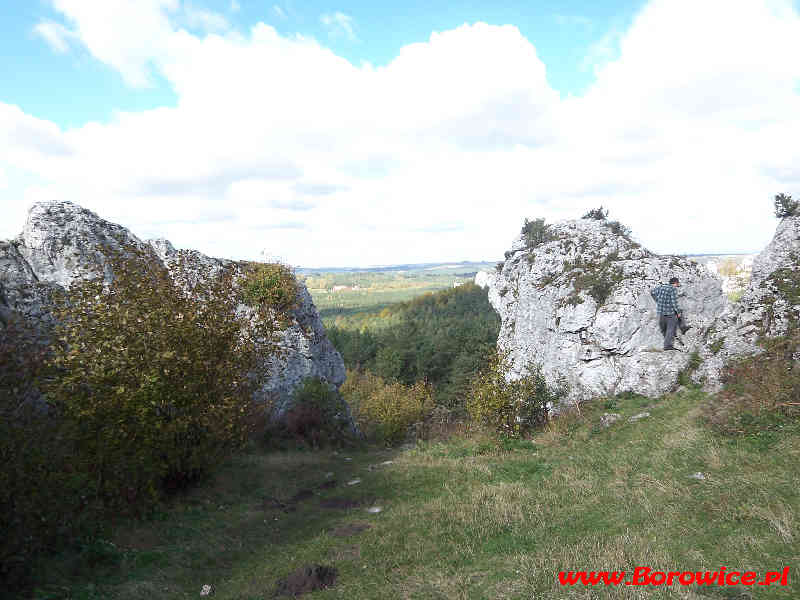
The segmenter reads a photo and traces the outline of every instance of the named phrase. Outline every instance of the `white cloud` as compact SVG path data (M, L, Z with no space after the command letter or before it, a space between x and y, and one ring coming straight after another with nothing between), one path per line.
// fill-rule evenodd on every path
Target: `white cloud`
M275 15L282 19L288 18L286 13L281 7L277 5L272 5L272 9Z
M37 24L33 29L34 33L43 38L53 50L59 53L66 53L69 49L69 41L76 37L75 33L60 24L49 21L44 21Z
M230 25L225 17L215 12L199 8L185 1L183 8L186 22L189 27L202 30L208 32L216 32L228 30Z
M239 11L241 7L238 1L236 0L231 0L230 5L230 10L233 12L237 12Z
M355 41L357 38L354 31L354 22L352 17L343 13L337 11L333 13L327 13L320 16L320 21L328 30L330 35L335 36L345 35L350 41Z
M658 252L751 250L762 248L774 230L770 198L779 191L800 195L800 68L793 47L800 31L800 20L789 2L653 0L618 37L616 54L596 64L596 81L584 95L563 100L547 83L546 70L533 45L513 26L466 25L405 47L385 67L354 66L311 38L283 36L262 22L245 34L195 34L179 28L185 15L177 1L105 2L94 12L77 0L56 0L67 24L93 56L119 70L131 85L145 85L155 68L179 96L175 107L118 115L113 122L65 130L0 103L0 169L29 172L50 183L31 185L14 203L53 198L71 199L129 227L140 236L167 236L176 244L227 257L256 258L264 248L301 265L347 265L499 258L526 217L567 218L602 204L629 226L645 245ZM0 238L17 234L23 224L0 218Z

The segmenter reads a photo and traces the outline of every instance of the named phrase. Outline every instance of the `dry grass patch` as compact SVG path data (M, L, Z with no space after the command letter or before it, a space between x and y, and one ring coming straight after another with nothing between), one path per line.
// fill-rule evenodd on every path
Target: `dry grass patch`
M773 528L782 541L789 543L795 538L796 532L796 528L794 524L794 511L786 503L779 501L772 501L768 504L758 505L751 505L748 512L754 517L765 521Z

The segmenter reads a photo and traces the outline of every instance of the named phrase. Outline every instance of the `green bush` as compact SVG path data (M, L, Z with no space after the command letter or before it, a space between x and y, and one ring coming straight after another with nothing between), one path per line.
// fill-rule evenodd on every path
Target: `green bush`
M245 273L241 288L242 298L245 304L251 306L266 305L272 307L280 313L286 313L296 308L297 304L298 285L295 276L290 267L279 263L244 263Z
M547 422L550 408L568 393L568 386L563 382L554 387L549 387L539 365L529 364L527 368L527 375L512 381L506 380L511 366L507 354L497 353L492 357L488 366L473 381L467 406L470 415L474 421L492 428L499 434L518 437L530 430Z
M77 458L94 480L94 490L105 506L137 512L152 505L163 492L180 488L201 476L246 439L255 382L250 374L264 355L276 350L272 342L275 323L268 310L261 310L246 328L238 315L233 268L204 279L189 276L202 267L191 264L192 256L184 253L176 266L179 285L175 286L169 274L151 253L130 248L125 256L110 256L114 277L107 289L99 278L76 283L57 304L56 342L50 364L55 374L42 386L51 405L74 427L72 432Z
M0 326L0 532L0 586L13 597L28 584L32 559L39 552L56 546L75 535L92 513L90 503L94 483L76 459L70 424L41 402L35 382L46 372L47 343L40 333L19 319L12 318L5 329ZM1 588L0 597L5 597Z
M346 438L349 427L349 415L340 395L334 387L317 377L308 377L294 390L291 406L286 415L286 431L297 441L307 443L316 448L329 443L339 442Z
M526 218L523 226L521 232L524 236L527 249L532 249L544 243L554 240L555 238L549 226L545 224L545 218L539 218L531 221Z
M412 424L424 421L434 408L432 389L427 383L420 381L408 386L398 383L390 383L379 377L368 372L348 371L347 379L342 388L342 393L350 406L360 430L371 440L390 445L402 442Z
M778 218L782 218L796 216L800 213L800 201L792 199L791 195L779 194L774 197L774 202L775 216Z
M598 208L590 210L582 216L582 219L606 220L608 213L608 209L604 210L602 206Z

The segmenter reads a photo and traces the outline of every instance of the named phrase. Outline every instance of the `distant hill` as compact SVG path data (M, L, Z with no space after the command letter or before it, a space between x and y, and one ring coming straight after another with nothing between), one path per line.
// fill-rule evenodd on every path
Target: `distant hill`
M431 272L451 274L456 274L456 272L471 273L494 266L496 261L473 262L469 261L458 262L448 261L444 262L407 264L373 266L369 267L322 267L318 268L300 267L294 268L297 274L313 276L328 273L343 273L366 272L370 273L389 272Z

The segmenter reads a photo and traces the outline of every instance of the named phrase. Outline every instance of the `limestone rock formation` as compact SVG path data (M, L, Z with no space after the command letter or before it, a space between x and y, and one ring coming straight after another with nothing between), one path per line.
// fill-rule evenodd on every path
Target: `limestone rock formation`
M800 216L782 218L772 240L754 260L751 279L740 300L730 305L709 333L706 345L702 350L703 363L694 376L709 382L711 389L719 387L721 371L726 363L733 358L761 352L761 347L756 343L759 337L774 337L784 335L791 321L800 319Z
M486 288L490 286L491 282L494 277L494 273L487 271L480 271L476 273L474 280L474 284L482 288Z
M657 256L617 232L605 221L579 219L552 224L536 240L522 233L515 241L500 271L488 277L490 302L502 318L497 348L511 353L512 377L522 376L530 362L539 363L546 378L553 384L561 377L570 384L570 401L629 391L656 397L674 388L679 372L687 368L691 352L703 349L705 334L727 307L719 279L696 263L677 256ZM658 328L656 305L649 292L654 286L667 282L672 275L680 278L679 301L693 327L675 346L683 346L683 351L662 351L663 338Z
M8 242L0 241L0 326L13 310L34 321L50 321L49 296L54 289L68 288L73 281L101 276L110 281L113 274L103 251L109 248L119 250L132 246L141 249L153 249L154 260L160 260L175 278L178 259L182 254L190 254L199 268L189 276L203 277L223 268L237 268L233 261L212 258L190 250L175 250L167 240L142 241L125 228L102 219L92 212L70 202L55 201L38 203L31 208L21 235ZM342 358L328 339L319 315L305 286L299 282L298 308L291 313L289 326L281 332L280 345L286 350L282 358L265 361L263 373L259 373L262 384L257 400L271 399L275 404L273 418L280 419L286 410L292 391L305 377L316 376L323 378L337 388L345 381L345 368Z

